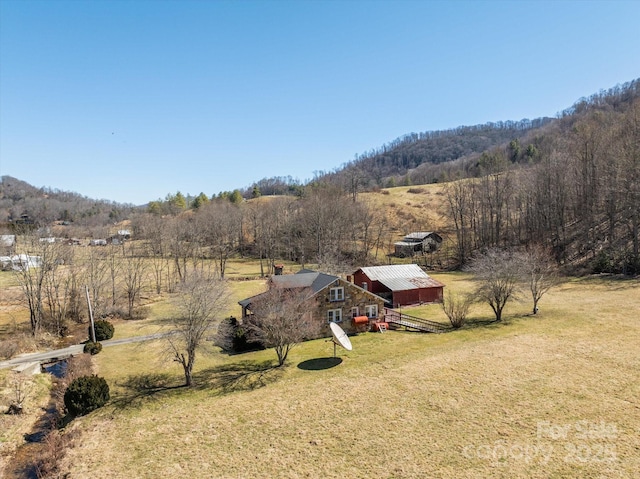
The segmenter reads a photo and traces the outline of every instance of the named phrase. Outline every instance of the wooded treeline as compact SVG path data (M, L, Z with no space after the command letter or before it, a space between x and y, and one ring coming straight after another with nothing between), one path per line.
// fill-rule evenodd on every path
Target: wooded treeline
M185 210L177 215L137 214L132 220L136 239L145 240L149 245L149 253L159 265L166 264L168 258L180 281L184 280L189 264L194 265L207 260L215 260L218 273L224 278L227 260L236 255L259 258L263 274L272 273L274 263L285 260L295 261L303 265L307 263L319 263L327 270L347 270L352 265L367 261L376 248L381 248L387 226L383 213L372 209L362 202L355 202L335 186L325 183L307 186L300 197L280 196L258 198L251 202L234 203L222 197L209 201L194 210Z
M478 178L451 183L447 187L450 214L455 226L459 263L463 265L476 250L493 247L505 248L541 244L550 247L559 263L585 266L590 271L622 272L634 274L640 272L639 244L640 214L640 99L638 95L638 82L634 82L623 94L632 94L632 101L618 101L620 97L597 96L589 109L582 102L578 113L568 114L558 119L538 144L534 162L526 161L526 167L517 167L523 154L517 143L484 153L477 162L484 175Z

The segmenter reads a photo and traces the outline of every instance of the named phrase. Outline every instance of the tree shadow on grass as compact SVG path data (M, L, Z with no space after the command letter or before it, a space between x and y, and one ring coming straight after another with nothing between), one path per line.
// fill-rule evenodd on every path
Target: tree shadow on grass
M283 368L274 365L273 361L268 360L262 362L244 361L240 361L225 365L200 371L194 374L194 378L195 388L202 389L211 390L213 394L222 395L242 391L249 391L258 389L276 381L283 376Z
M176 384L176 377L165 373L151 373L149 374L141 374L128 376L125 380L115 383L121 390L116 397L111 399L111 405L118 409L138 407L144 402L150 400L156 400L167 396L171 391L184 388L184 383Z
M500 322L495 319L491 319L483 320L484 319L470 320L466 321L462 327L453 330L453 331L460 330L465 330L481 328L486 329L497 329L504 326L508 326L510 323L509 319L504 317Z
M183 381L184 377L162 373L141 374L129 376L122 381L115 384L121 389L111 401L111 405L117 409L122 409L140 407L143 403L185 393L192 390L208 390L214 395L223 395L239 391L249 391L263 387L279 379L282 375L283 369L273 365L272 360L259 363L248 361L241 361L217 367L194 372L192 388L186 387Z

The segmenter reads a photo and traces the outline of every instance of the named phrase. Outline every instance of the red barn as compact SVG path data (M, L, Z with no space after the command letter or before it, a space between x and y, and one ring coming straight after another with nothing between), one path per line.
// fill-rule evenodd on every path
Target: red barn
M443 284L427 275L417 264L409 264L405 265L390 265L359 268L353 275L353 280L356 285L382 297L394 307L426 303L441 302L443 298Z

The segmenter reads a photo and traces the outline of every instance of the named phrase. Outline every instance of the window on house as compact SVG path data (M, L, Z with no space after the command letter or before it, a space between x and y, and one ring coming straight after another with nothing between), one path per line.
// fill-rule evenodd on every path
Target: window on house
M330 288L330 301L343 301L344 299L344 287L333 287L335 288Z
M342 322L342 310L340 309L335 309L331 310L327 310L327 317L329 322Z
M357 307L352 307L351 310L351 314L352 318L359 316L359 308Z
M365 290L368 290L368 286L367 282L363 282L362 284L362 288Z
M377 303L372 305L366 305L365 308L365 315L369 318L377 318L378 316L378 307Z

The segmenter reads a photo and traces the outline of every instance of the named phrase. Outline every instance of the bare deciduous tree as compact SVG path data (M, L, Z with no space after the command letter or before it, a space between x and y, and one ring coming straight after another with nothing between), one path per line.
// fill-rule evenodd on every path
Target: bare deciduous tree
M171 283L184 282L188 278L189 262L193 263L194 258L197 256L197 234L192 217L188 216L178 216L167 220L165 224L165 231L167 232L168 248L168 253L173 258L174 270L176 278L171 278Z
M180 294L173 300L178 312L176 316L172 318L170 332L167 336L171 358L182 366L185 377L185 385L190 387L193 383L193 369L196 357L196 353L203 341L208 330L212 329L226 305L227 287L223 280L214 278L199 271L194 271L180 287Z
M510 252L496 249L490 249L483 254L476 256L471 262L468 268L475 276L478 283L474 295L477 300L489 304L494 312L497 322L501 321L504 308L509 300L514 298L518 290L521 277L520 258Z
M466 320L473 299L468 295L463 295L459 293L455 293L448 289L444 296L444 300L441 304L443 310L445 314L454 328L459 328L463 326Z
M63 265L72 265L74 261L74 257L73 250L58 243L50 245L55 250L56 264L53 268L49 266L44 277L45 304L47 329L58 336L63 336L67 329L66 321L72 315L72 311L74 296L77 292L77 285L74 278L73 271L69 271L69 267L63 267Z
M101 317L107 310L106 294L105 292L108 282L108 267L105 261L105 252L102 246L92 246L85 260L85 278L89 288L91 303L95 317Z
M472 209L471 205L472 187L468 182L461 181L457 181L447 185L445 189L449 207L449 214L453 221L455 229L457 242L457 258L460 265L464 265L471 249L471 239L470 226L472 222Z
M129 254L124 257L122 268L123 280L127 299L128 311L128 317L133 318L136 304L139 300L144 286L147 274L147 263L144 257L140 256L130 249Z
M13 372L10 381L10 387L12 395L11 402L8 410L8 414L23 414L24 403L31 394L33 390L33 383L24 373L18 372Z
M538 310L538 304L543 295L550 289L558 284L559 278L557 263L553 259L550 253L545 249L539 246L533 246L520 255L523 279L531 293L533 302L533 314L537 314Z
M199 210L197 216L197 222L200 235L201 244L209 249L211 254L216 260L217 266L220 276L224 279L227 261L236 250L242 230L242 215L240 209L235 205L226 201L215 201L202 206Z
M278 366L284 365L290 350L298 344L305 340L317 337L321 326L312 316L311 312L306 310L310 296L310 290L306 288L298 289L289 289L273 287L268 291L254 298L250 306L252 314L243 320L243 324L246 328L248 338L261 343L266 347L275 349L278 359Z
M46 241L41 241L35 234L25 238L27 254L20 255L20 263L14 271L24 294L25 301L29 310L32 336L37 337L46 319L45 308L47 293L47 285L55 290L52 284L60 280L55 273L64 262L60 245ZM58 288L60 283L56 283Z

